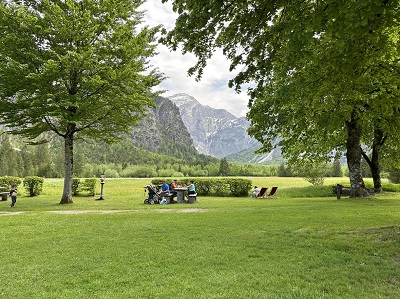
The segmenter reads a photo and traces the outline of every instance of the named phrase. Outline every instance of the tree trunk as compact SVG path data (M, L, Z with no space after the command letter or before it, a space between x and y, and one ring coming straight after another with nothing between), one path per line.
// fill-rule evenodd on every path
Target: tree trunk
M361 168L361 127L353 111L351 120L346 122L347 130L348 133L346 145L346 152L347 162L349 170L350 183L351 187L351 192L350 197L360 197L369 196L369 194L365 188L365 185L362 177Z
M72 198L72 191L73 169L73 133L69 134L67 133L64 138L64 151L65 155L64 168L64 183L63 194L60 203L62 204L66 204L73 203Z
M381 169L380 168L380 161L379 159L381 151L381 147L384 143L386 138L383 133L382 130L376 127L374 130L374 136L372 149L371 160L365 152L362 152L362 155L369 166L372 174L374 186L374 192L377 193L382 193L383 191L380 174Z

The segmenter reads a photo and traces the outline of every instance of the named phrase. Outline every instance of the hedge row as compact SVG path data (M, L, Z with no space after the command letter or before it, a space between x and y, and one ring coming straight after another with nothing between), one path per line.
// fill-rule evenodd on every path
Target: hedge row
M243 196L248 196L250 191L252 187L252 181L248 179L232 178L180 178L178 184L178 185L183 186L189 185L190 181L193 180L198 195L223 196L234 196L238 197ZM162 179L152 179L151 183L154 185L160 186L164 180L169 184L174 180L170 178Z
M31 176L25 177L22 181L22 179L18 177L8 176L2 176L4 177L0 177L0 191L5 192L10 190L11 186L15 185L18 187L23 181L23 185L26 191L29 195L30 196L35 196L39 195L42 191L44 179L40 177L35 176Z

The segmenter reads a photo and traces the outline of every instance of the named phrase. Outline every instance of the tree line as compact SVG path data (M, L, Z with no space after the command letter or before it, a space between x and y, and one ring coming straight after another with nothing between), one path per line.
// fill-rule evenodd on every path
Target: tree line
M75 159L74 176L84 178L99 177L103 176L116 178L121 177L184 177L227 176L304 176L305 171L282 164L269 165L241 163L231 163L225 158L219 160L209 156L199 155L189 162L175 157L153 153L136 147L126 140L115 144L78 142L74 152ZM22 140L3 134L0 137L0 176L14 176L18 177L35 176L50 178L62 178L64 159L62 149L62 142L56 141L35 145L28 144ZM338 160L324 166L323 176L333 176L340 177L344 175L343 167Z

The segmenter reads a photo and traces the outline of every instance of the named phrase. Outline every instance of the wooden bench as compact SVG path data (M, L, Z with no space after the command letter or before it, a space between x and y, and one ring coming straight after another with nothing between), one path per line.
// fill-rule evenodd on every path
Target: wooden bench
M193 203L197 200L197 193L193 194L188 194L188 203L192 204Z
M2 200L3 201L7 201L9 192L0 192Z

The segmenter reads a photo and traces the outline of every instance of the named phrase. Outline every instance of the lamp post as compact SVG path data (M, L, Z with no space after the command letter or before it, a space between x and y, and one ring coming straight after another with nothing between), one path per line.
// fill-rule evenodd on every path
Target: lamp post
M103 175L100 179L101 188L100 195L100 197L96 200L104 200L103 193L104 186L105 182L105 179Z

